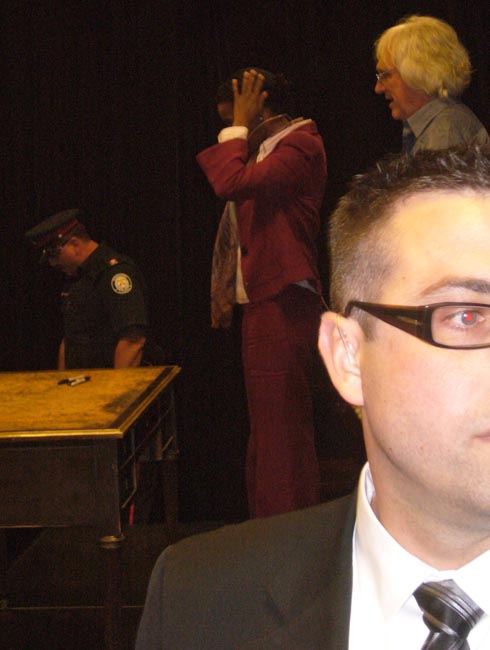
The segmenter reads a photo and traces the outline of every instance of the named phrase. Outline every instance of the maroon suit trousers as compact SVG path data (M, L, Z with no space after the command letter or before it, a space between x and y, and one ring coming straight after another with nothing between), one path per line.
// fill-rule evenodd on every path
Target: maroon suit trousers
M321 307L320 296L305 288L292 285L272 299L244 305L242 328L243 360L250 421L250 435L247 453L246 472L249 511L250 517L263 517L303 508L319 502L319 467L316 453L311 388L311 375L317 344Z

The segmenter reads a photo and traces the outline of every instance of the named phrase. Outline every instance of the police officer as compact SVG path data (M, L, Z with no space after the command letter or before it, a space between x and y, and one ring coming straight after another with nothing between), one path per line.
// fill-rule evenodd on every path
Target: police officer
M84 224L86 215L79 209L71 209L53 215L26 233L26 238L43 251L41 260L62 271L68 277L61 293L64 335L59 348L58 369L110 367L121 368L140 365L146 338L147 320L144 278L134 262L129 258L116 252L104 244L92 240Z

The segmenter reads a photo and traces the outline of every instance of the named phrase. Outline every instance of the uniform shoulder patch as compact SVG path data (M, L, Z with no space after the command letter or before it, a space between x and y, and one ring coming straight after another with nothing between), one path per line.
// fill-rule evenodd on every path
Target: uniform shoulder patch
M132 280L127 274L123 273L118 273L112 277L111 284L113 291L118 294L126 294L132 291Z

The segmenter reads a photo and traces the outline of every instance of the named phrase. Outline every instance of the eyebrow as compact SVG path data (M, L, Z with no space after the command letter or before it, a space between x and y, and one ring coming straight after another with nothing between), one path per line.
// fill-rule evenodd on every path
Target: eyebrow
M456 288L472 291L477 293L490 294L490 281L476 278L467 278L467 279L455 277L456 278L446 278L431 285L422 292L422 296L427 296L445 289Z

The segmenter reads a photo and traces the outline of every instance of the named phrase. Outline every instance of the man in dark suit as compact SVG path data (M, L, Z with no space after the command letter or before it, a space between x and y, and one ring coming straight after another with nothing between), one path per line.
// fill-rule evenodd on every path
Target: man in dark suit
M382 160L367 174L357 177L332 216L330 237L332 310L323 315L318 344L332 380L342 397L360 410L368 459L355 495L309 509L235 526L186 540L164 551L154 570L138 635L137 650L264 650L277 647L286 650L429 650L486 650L490 645L490 372L490 151L476 148L464 151L421 152L412 156Z

